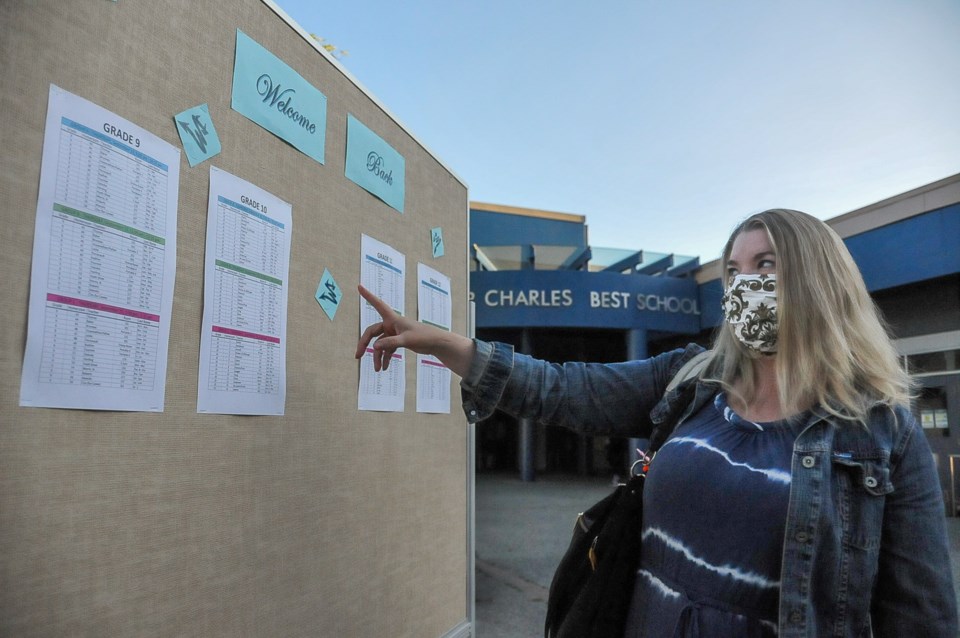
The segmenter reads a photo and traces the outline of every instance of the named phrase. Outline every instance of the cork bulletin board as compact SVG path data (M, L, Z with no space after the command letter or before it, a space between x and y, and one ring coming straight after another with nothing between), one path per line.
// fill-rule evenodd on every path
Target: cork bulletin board
M389 244L407 257L405 303L408 314L417 309L416 264L423 263L450 277L453 331L467 331L467 186L268 0L192 1L11 0L0 4L0 176L4 318L0 383L0 636L448 636L469 634L470 441L454 386L449 414L416 413L416 356L407 356L405 410L391 413L357 410L358 365L353 356L359 326L360 245L363 233ZM31 265L48 96L52 84L103 107L181 149L173 115L206 103L223 150L195 167L180 157L176 239L176 266L163 411L145 412L21 407L19 398L28 322ZM286 393L283 417L197 414L198 361L203 303L205 237L211 164L277 196L292 206L286 333ZM282 60L327 97L322 163L230 108L237 29ZM360 121L405 159L403 213L345 176L348 118ZM334 275L345 296L333 321L314 298L325 269ZM442 227L445 255L433 257L430 233Z

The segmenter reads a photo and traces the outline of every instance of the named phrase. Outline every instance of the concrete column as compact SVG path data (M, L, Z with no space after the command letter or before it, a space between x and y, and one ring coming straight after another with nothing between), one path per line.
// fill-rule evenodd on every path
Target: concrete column
M535 482L536 438L536 431L535 424L532 419L522 418L519 422L518 451L518 465L520 469L521 480L525 482ZM519 351L524 354L532 355L532 345L528 329L524 328L521 335L521 343Z
M545 471L548 466L548 452L547 450L548 438L546 430L547 426L543 424L537 423L534 425L535 431L535 446L536 450L535 459L535 467L536 471Z
M577 474L580 476L587 476L591 469L591 458L593 450L593 438L585 435L577 435Z
M648 357L647 349L647 334L645 329L632 329L627 332L626 339L626 360L633 360L644 359ZM630 438L627 442L626 458L625 463L628 470L637 457L636 449L641 449L646 450L648 439Z

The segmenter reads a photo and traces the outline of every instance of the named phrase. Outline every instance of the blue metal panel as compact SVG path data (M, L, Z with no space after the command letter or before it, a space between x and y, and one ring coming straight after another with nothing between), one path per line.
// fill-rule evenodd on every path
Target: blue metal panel
M566 271L511 271L483 272L471 272L471 293L476 303L476 324L478 328L510 327L577 327L658 330L684 334L695 334L701 330L698 288L695 280L604 272Z
M723 315L721 302L723 293L723 286L720 279L716 279L705 283L699 286L699 295L701 314L701 325L703 329L712 328L718 326L723 319Z
M470 209L470 233L471 241L479 246L496 246L526 244L547 245L586 246L586 226L580 223Z
M846 244L858 266L870 291L893 287L960 272L960 204L955 204L947 207L885 226L845 239Z

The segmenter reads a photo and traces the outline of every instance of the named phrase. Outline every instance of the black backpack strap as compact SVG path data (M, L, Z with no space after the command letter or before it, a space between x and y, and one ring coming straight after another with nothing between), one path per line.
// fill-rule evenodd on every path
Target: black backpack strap
M674 375L668 384L661 399L650 414L655 425L650 437L648 455L656 452L665 442L676 426L684 410L688 407L695 397L697 382L711 360L713 352L709 350L704 350L689 358Z

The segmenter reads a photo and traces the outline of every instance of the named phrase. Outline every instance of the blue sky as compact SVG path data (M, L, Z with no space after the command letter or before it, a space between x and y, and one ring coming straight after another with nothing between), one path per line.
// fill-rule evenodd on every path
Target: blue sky
M471 200L586 215L591 244L715 258L731 228L747 214L772 207L799 208L824 220L960 171L960 0L813 0L799 1L691 0L583 1L465 0L350 1L274 0L305 29L348 51L341 64L470 187Z

